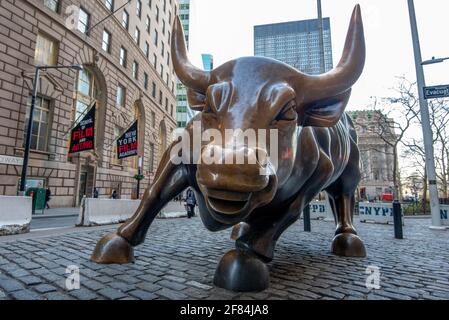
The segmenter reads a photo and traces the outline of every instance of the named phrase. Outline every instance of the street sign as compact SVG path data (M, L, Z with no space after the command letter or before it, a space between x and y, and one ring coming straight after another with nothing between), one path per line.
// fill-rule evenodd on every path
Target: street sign
M438 98L449 97L449 85L443 85L439 86L425 87L423 88L424 92L424 95L425 99L431 99Z

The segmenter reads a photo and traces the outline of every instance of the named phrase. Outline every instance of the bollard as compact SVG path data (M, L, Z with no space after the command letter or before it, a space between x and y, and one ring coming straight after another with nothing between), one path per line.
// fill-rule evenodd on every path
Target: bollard
M303 212L304 227L304 231L309 232L311 232L310 212L310 206L311 205L307 204L304 209Z
M401 204L398 200L394 200L393 203L393 210L394 228L395 238L398 239L403 239L403 234L402 215Z

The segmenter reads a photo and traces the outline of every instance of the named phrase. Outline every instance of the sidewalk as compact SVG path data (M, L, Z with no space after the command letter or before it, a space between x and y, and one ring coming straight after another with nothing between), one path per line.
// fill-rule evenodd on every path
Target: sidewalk
M52 218L69 217L78 216L80 208L79 207L76 207L72 208L58 208L44 209L43 213L39 210L38 209L32 217L33 219Z

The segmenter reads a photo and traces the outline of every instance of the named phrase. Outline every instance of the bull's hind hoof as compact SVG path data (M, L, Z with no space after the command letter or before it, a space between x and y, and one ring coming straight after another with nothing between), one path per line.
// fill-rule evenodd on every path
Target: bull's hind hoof
M254 255L246 251L235 249L225 254L221 260L217 268L214 279L214 284L219 287L236 292L255 292L267 289L269 285L269 270L265 263Z
M332 253L339 256L352 257L366 257L366 250L364 245L362 241L358 236L351 233L342 233L335 236L332 242Z
M134 261L134 251L132 246L122 237L114 233L110 233L101 238L98 242L95 248L91 257L91 260L97 263L102 264L123 264L130 263Z

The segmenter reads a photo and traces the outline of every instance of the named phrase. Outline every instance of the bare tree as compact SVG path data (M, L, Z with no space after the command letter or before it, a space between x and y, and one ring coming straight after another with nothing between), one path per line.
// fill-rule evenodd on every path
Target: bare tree
M386 145L390 147L391 153L386 153L393 156L393 191L395 198L402 199L400 172L399 167L399 146L405 144L406 134L413 124L417 122L419 101L414 91L415 84L407 80L403 77L400 77L397 86L391 90L395 93L392 97L381 98L379 104L377 97L372 108L374 112L376 123L375 125L367 125L366 123L354 121L366 131L370 132L383 141ZM386 150L378 150L374 147L373 149L384 154Z

